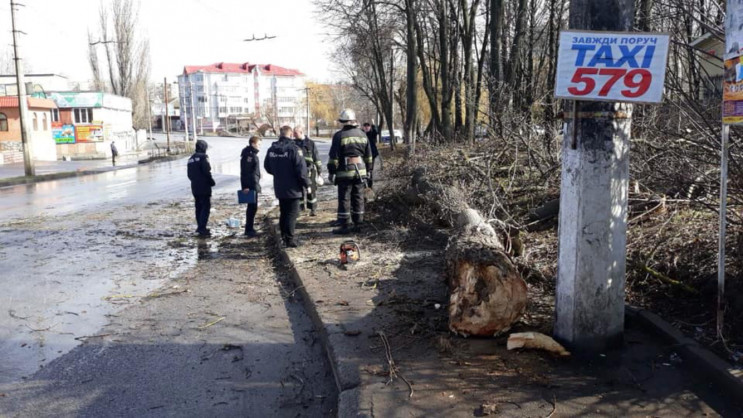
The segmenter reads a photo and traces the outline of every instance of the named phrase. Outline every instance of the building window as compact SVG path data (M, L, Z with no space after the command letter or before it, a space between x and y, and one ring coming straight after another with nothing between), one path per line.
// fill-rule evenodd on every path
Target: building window
M219 113L227 113L227 107L219 107Z
M87 123L92 123L93 118L93 114L92 109L88 108L89 109L83 109L77 108L73 110L74 119L74 123L78 124Z
M48 114L44 113L42 115L42 125L43 131L48 131L48 120L47 115Z
M222 103L226 103L227 101L227 97L225 96L219 96L219 102Z
M242 107L230 107L230 113L233 114L241 114L242 112Z
M244 98L244 103L247 104L249 103L249 98L245 97L247 98Z
M57 109L52 109L51 112L51 117L53 122L59 122L60 119L59 114L59 110Z
M207 103L207 97L203 96L199 96L198 98L198 102L203 103Z
M8 123L6 114L0 113L0 131L8 132Z
M38 131L38 116L36 112L34 112L33 115L33 129L34 131Z

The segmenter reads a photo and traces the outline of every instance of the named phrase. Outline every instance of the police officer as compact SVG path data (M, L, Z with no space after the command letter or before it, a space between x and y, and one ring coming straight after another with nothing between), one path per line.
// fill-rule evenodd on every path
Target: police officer
M312 184L307 176L307 169L303 154L291 138L292 134L292 128L284 125L280 130L280 137L278 141L273 143L269 149L264 164L265 171L274 176L273 180L275 195L279 199L281 239L286 247L297 247L299 243L294 236L295 227L299 209L299 203L303 196L304 189Z
M206 228L210 212L211 206L210 200L212 191L212 187L216 184L211 173L211 168L208 157L206 153L208 146L207 142L203 140L197 140L195 147L195 153L189 158L187 165L187 175L191 182L192 193L195 199L195 214L198 227L196 231L201 237L210 236L210 230Z
M304 134L302 127L298 126L294 128L294 136L297 147L302 150L307 167L309 177L312 185L308 190L306 196L307 209L310 209L310 216L317 216L315 211L317 204L317 178L321 173L321 160L319 156L315 142ZM300 210L305 210L302 202Z
M346 234L352 232L359 232L363 223L364 207L364 200L363 191L368 176L373 170L373 160L370 144L365 132L358 128L355 112L349 108L340 113L339 121L344 127L333 136L329 155L328 170L338 186L338 207L337 216L339 227L331 232L335 234ZM353 221L354 227L350 229L350 221Z
M258 235L254 227L254 222L257 211L257 195L261 193L260 180L261 176L260 169L260 164L258 154L261 146L262 138L259 136L252 136L249 140L249 145L242 150L241 157L241 186L245 194L251 191L256 191L256 203L248 203L246 213L245 236L253 238Z

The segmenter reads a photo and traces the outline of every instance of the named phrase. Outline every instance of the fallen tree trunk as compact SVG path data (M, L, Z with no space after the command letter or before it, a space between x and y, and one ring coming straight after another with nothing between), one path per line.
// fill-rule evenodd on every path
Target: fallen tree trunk
M464 335L492 336L510 329L511 325L524 313L527 302L527 288L525 282L507 254L502 240L497 232L476 210L469 207L460 191L453 187L430 183L426 178L424 170L416 170L412 179L412 189L408 194L417 196L421 201L431 205L442 219L446 221L454 228L454 232L449 239L445 254L447 270L446 274L450 290L449 315L449 327L452 332Z

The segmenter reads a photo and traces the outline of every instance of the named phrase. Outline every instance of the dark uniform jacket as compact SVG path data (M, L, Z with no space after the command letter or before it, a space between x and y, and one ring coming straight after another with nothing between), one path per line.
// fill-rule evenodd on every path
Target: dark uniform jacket
M241 185L242 189L247 189L256 190L259 194L261 190L260 183L261 174L260 171L260 163L258 155L258 151L253 146L249 145L242 150L241 157Z
M304 155L304 159L307 165L308 171L309 172L314 168L319 175L321 172L321 160L319 156L315 142L308 137L306 135L303 140L294 140L295 144L303 151Z
M372 153L372 158L376 158L379 154L377 146L377 141L378 133L375 127L372 125L371 129L366 134L369 141Z
M273 181L275 194L278 199L301 199L303 195L303 189L310 186L311 184L307 174L307 169L302 150L301 151L290 138L281 137L278 141L273 143L269 149L266 157L264 161L264 167L267 172L274 176Z
M333 137L329 155L328 169L330 174L335 175L337 180L350 179L357 179L361 177L366 177L368 172L373 171L373 159L370 144L365 132L354 126L346 125L342 130L337 132ZM363 164L351 165L345 165L349 157L358 157Z
M188 161L187 168L188 177L191 181L191 187L193 195L204 195L211 196L211 188L216 185L211 173L211 167L206 153L207 147L207 143L202 140L197 140L195 152Z

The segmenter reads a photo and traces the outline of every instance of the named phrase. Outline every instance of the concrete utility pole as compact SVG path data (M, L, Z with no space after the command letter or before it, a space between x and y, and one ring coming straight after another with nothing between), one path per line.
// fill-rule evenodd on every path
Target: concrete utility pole
M166 131L167 143L167 147L166 151L168 154L171 152L170 145L169 113L168 106L168 91L167 78L164 78L164 98L165 114L165 118L163 121L163 127Z
M180 115L185 117L185 121L184 125L185 131L185 141L188 142L189 140L189 130L188 123L189 125L188 109L186 105L185 90L185 85L182 90L179 82L174 82L178 85L180 109Z
M18 93L19 111L19 115L21 127L21 136L24 159L24 170L26 176L35 176L35 170L28 132L28 124L29 118L27 96L22 59L19 54L18 37L19 33L26 34L21 31L16 29L16 18L15 14L16 10L16 6L24 6L12 0L10 1L11 11L11 17L14 55L16 74L16 80Z
M554 334L557 339L578 352L597 352L619 344L623 338L624 317L627 211L629 167L629 146L632 106L628 104L597 102L578 102L572 108L575 118L566 118L563 142L563 160L559 223L559 251ZM632 31L635 0L572 0L570 8L570 29L605 31Z

